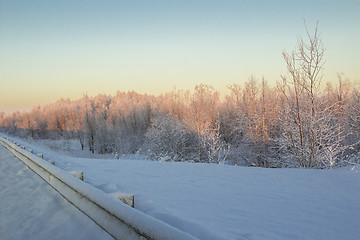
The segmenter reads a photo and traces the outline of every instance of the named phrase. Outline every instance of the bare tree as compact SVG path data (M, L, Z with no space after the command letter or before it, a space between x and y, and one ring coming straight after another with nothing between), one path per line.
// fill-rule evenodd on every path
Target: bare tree
M252 149L253 157L252 155L253 160L247 159L248 164L263 167L274 167L278 164L273 164L271 151L273 143L273 135L277 117L277 102L276 93L269 88L265 79L263 77L261 83L252 75L245 84L242 96L242 101L239 107L240 109L237 121L238 131L244 133L244 143L248 145L248 147Z
M211 163L225 163L227 156L229 152L230 146L223 141L220 130L220 118L218 117L214 125L214 128L201 134L201 139L203 151L206 155L206 162Z
M85 96L86 100L86 106L84 119L84 123L85 141L89 148L89 150L93 155L95 152L95 140L96 128L96 124L95 111L93 103L90 101L88 104L88 98L89 97Z
M351 100L350 110L349 121L352 128L360 134L360 92L359 90L355 90L353 96Z
M295 166L307 168L326 168L334 166L338 160L339 155L344 149L343 145L344 136L340 125L332 120L333 112L322 100L319 93L319 89L322 77L325 49L321 40L317 24L312 35L306 27L307 36L306 40L299 38L296 50L289 54L284 51L283 56L288 69L289 77L282 76L282 83L278 85L283 95L283 105L281 117L282 129L282 137L280 137L280 145L289 155L290 159L295 159Z
M217 107L219 100L219 93L211 86L203 84L195 86L195 91L192 97L191 114L193 124L194 123L197 134L198 142L198 161L200 162L202 161L201 152L202 145L201 138L202 133L210 130L213 124L215 124L217 112Z
M338 121L340 121L344 125L347 120L347 116L346 116L349 111L351 100L351 98L354 94L354 87L350 80L346 78L344 73L340 72L342 73L337 73L338 83L334 86L332 83L328 82L326 88L325 95L328 106L330 106L333 110Z

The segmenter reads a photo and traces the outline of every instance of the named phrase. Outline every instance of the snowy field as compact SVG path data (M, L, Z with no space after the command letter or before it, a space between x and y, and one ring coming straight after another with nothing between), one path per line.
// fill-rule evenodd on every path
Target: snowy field
M43 153L45 159L55 160L57 166L65 170L79 170L84 172L85 181L99 188L108 193L121 191L135 194L135 208L193 235L201 239L247 239L251 240L260 239L360 239L360 167L352 167L330 170L276 169L251 168L225 165L160 162L141 160L125 160L78 158L66 156L43 145L28 143L12 138L38 153Z

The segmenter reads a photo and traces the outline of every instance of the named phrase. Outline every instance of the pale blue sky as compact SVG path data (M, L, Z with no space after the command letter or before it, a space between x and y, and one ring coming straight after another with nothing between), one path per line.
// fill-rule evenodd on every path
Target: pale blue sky
M335 81L337 72L343 71L350 80L360 80L360 16L360 1L241 1L183 0L143 1L59 0L0 0L0 110L9 111L28 109L34 105L51 103L62 97L74 99L79 98L86 92L90 95L101 93L113 94L118 90L122 91L133 90L143 93L157 94L169 91L175 86L180 89L192 89L196 84L203 83L212 85L225 96L228 84L245 82L250 75L263 76L271 83L275 83L287 71L281 54L283 50L292 51L296 44L297 35L304 36L305 32L303 20L305 19L311 31L319 20L319 27L326 50L326 60L324 81Z

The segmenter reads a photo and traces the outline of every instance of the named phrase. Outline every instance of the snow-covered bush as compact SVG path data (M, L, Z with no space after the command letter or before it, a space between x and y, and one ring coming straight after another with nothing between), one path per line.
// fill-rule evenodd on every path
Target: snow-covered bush
M229 151L230 145L227 144L222 140L220 132L220 122L221 121L217 120L215 126L215 128L210 131L204 132L203 131L200 135L201 141L204 153L206 154L206 159L205 161L209 163L225 163L225 161Z
M158 115L153 121L150 127L145 136L145 142L143 146L146 155L150 158L155 160L178 161L193 161L197 153L196 144L196 139L194 134L188 131L187 128L183 122L173 120L170 116L166 115Z
M145 142L143 146L146 155L150 158L155 160L170 161L186 161L195 162L218 163L226 162L225 161L229 148L221 138L219 130L220 125L217 123L217 128L210 131L204 131L199 134L199 141L197 133L187 126L181 121L175 120L168 115L158 115L153 121L151 126L145 136Z

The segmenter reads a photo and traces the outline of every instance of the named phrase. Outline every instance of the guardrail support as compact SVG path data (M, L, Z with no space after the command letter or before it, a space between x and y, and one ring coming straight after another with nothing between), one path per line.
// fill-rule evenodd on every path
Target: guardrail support
M108 194L115 198L126 204L131 207L134 208L134 195L132 194L123 193L119 192L116 192Z
M69 174L81 180L82 181L84 181L84 177L83 172L75 171L70 171Z

